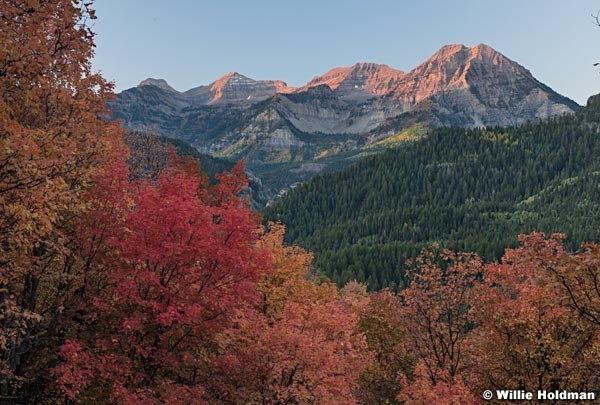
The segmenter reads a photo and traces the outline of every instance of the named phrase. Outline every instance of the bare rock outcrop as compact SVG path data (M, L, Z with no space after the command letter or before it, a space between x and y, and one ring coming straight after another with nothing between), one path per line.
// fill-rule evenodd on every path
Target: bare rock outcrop
M302 87L295 89L278 80L255 80L232 71L210 84L179 92L160 79L146 79L135 88L120 93L112 106L115 118L121 119L126 127L133 129L150 129L165 135L185 140L203 152L235 159L246 158L248 165L303 161L310 161L316 157L348 150L396 133L417 123L430 126L454 125L467 127L509 125L575 111L579 105L537 80L527 69L483 43L472 47L456 44L445 46L408 73L375 63L358 63L352 66L336 68L314 78Z

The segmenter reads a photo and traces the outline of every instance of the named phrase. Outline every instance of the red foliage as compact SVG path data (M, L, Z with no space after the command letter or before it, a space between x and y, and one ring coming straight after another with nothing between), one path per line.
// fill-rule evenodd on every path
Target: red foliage
M199 398L203 394L212 336L230 324L231 316L238 311L246 311L259 301L254 282L268 266L268 256L255 246L259 233L255 215L231 193L239 191L238 171L222 177L228 181L210 190L200 190L206 184L200 179L177 167L160 176L155 184L145 183L133 184L129 196L131 206L121 224L115 223L118 230L109 242L112 251L104 250L96 262L106 273L104 288L89 292L87 299L93 302L87 313L84 329L63 348L63 363L56 370L61 386L67 394L74 394L74 385L81 391L87 374L83 373L75 382L68 382L73 370L82 367L70 353L67 347L79 344L83 348L76 352L88 357L85 368L95 370L94 378L88 378L88 394L122 403L136 402L145 403L180 400L183 404L189 396ZM207 199L200 198L199 194L207 195Z
M338 301L309 305L289 302L276 319L270 320L258 312L253 317L241 316L235 327L220 336L221 349L224 354L215 365L213 387L217 398L228 403L289 403L352 404L357 402L356 394L360 373L370 362L363 336L356 329L356 316Z

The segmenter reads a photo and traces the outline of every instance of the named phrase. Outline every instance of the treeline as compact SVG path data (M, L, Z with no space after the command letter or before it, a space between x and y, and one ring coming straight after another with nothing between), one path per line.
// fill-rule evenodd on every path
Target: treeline
M600 236L600 194L597 189L600 176L598 121L600 101L596 98L574 115L564 116L516 127L479 129L443 128L435 129L422 139L365 159L340 172L316 177L291 191L264 211L265 219L280 221L287 226L286 242L300 245L314 252L316 268L341 286L352 279L367 283L371 291L383 288L401 289L404 285L405 260L416 257L421 248L435 242L455 250L479 252L486 260L499 259L505 247L516 247L518 234L539 230L549 233L564 232L569 235L567 246L573 249L586 240L598 240Z

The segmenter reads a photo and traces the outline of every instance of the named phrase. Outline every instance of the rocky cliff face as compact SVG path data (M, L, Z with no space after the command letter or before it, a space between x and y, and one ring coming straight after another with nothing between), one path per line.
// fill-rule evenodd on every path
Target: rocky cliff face
M533 119L542 118L574 111L578 106L575 102L559 95L547 86L535 79L528 70L486 45L480 44L471 48L460 45L449 45L442 48L423 63L395 83L389 94L394 98L416 106L428 100L433 113L429 124L438 125L482 126L493 125L513 125Z
M571 112L579 108L575 102L558 94L534 78L528 70L488 46L481 44L470 48L460 45L447 45L408 73L375 63L358 63L353 66L333 69L295 90L278 80L254 80L235 72L229 73L209 85L201 86L180 93L160 79L146 79L136 87L120 93L111 105L115 118L121 119L127 128L150 130L168 136L185 140L204 153L235 159L245 158L250 168L272 164L305 164L321 157L356 151L415 124L431 126L455 125L467 127L517 124L525 121Z
M285 82L278 80L254 80L235 72L230 72L208 85L193 88L183 93L180 93L174 89L163 79L157 79L149 78L144 80L138 84L137 89L152 86L157 87L176 98L185 100L186 106L198 106L217 103L232 103L248 101L257 102L273 96L279 93L290 93L296 89L288 86ZM131 89L130 89L120 94L123 94Z
M346 96L353 95L375 95L382 96L389 95L394 86L406 75L404 72L391 68L386 65L381 65L373 63L358 63L350 67L340 68L335 68L321 76L316 76L303 87L295 91L302 92L314 87L321 85L326 85L340 95Z
M293 88L287 86L284 82L271 80L261 81L257 81L244 76L236 72L230 72L213 83L210 87L210 91L212 95L210 102L232 102L246 100L260 101L279 93L292 92Z

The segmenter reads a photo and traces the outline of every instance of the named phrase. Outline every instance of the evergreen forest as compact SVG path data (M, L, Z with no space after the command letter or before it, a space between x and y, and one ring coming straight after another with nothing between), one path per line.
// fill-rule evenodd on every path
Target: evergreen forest
M550 234L558 232L566 234L568 248L576 248L584 241L597 241L600 237L600 142L599 135L600 99L592 96L587 106L576 113L514 127L477 129L437 128L424 137L362 160L342 171L317 177L292 190L263 211L267 220L280 221L287 226L286 241L314 252L316 270L341 286L352 280L366 282L370 290L403 288L406 283L406 261L416 257L423 248L435 243L451 250L476 252L487 260L500 259L506 247L516 247L518 234L540 231Z

